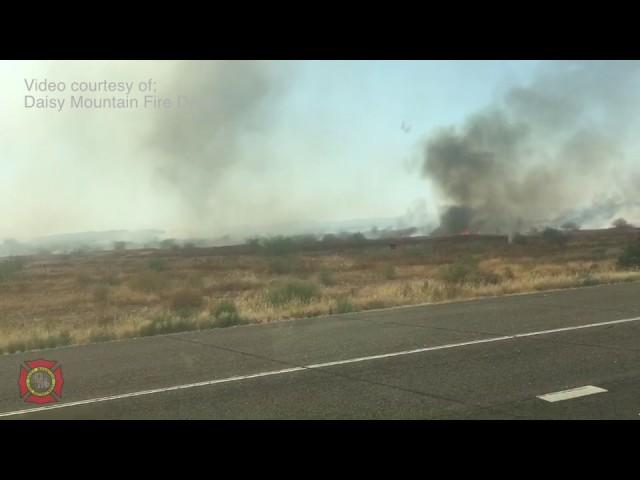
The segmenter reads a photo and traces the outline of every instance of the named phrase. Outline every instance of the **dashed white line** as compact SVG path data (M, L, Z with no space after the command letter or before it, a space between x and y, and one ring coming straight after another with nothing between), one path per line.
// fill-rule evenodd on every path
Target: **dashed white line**
M33 408L0 413L0 417L6 417L51 410L137 397L167 392L214 385L263 377L272 376L315 369L394 357L474 345L555 333L640 321L640 317L629 318L575 326L493 337L462 342L388 353L314 364L283 369L236 376L168 387L107 396L72 402L68 402L42 406Z
M596 386L589 385L587 386L579 387L538 396L539 399L549 402L557 402L590 395L594 394L607 392L607 390Z

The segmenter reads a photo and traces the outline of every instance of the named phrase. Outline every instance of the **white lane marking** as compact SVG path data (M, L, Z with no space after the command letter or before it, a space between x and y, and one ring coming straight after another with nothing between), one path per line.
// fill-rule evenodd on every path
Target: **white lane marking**
M26 409L0 413L0 417L5 417L90 404L180 390L263 377L271 376L295 372L380 359L467 346L527 337L611 325L640 321L640 317L630 318L589 324L510 335L501 336L449 344L414 349L383 354L360 357L350 359L327 362L244 375L161 388L147 390L95 398L85 400L48 405Z
M542 395L536 397L540 399L549 402L556 402L585 396L600 393L607 392L607 390L596 386L589 385L587 386L579 387L561 391L551 393Z

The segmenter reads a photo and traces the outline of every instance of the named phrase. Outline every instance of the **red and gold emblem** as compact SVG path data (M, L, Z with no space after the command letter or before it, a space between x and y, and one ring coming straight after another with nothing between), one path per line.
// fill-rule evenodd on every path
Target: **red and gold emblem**
M21 367L18 383L20 388L20 397L24 398L25 402L29 402L39 404L43 404L60 401L62 394L62 389L64 382L61 366L55 361L51 361L41 359L27 362Z

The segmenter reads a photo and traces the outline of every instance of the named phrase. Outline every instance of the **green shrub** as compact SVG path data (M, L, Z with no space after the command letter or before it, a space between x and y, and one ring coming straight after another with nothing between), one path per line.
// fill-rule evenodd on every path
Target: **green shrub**
M166 270L166 260L158 258L153 258L155 259L151 259L147 262L147 266L150 270L158 272Z
M223 301L217 304L213 312L213 315L215 319L214 326L223 328L226 327L247 323L244 319L241 318L234 303L229 301Z
M458 285L466 283L483 284L496 284L500 282L500 278L497 274L480 269L476 260L470 258L466 258L441 268L438 273L440 279L447 284Z
M72 340L71 336L68 332L64 331L56 334L49 335L42 337L36 337L32 339L27 341L25 346L27 350L38 349L42 349L53 348L61 346L65 346L71 344Z
M289 258L276 257L268 260L267 269L269 273L279 275L283 275L292 273L295 269L295 261Z
M151 336L159 334L175 333L194 329L194 324L186 319L182 318L175 319L168 315L164 314L155 317L148 323L139 328L138 333L141 336Z
M571 221L566 221L568 222L564 222L561 226L562 229L568 231L576 231L580 230L580 226L575 222Z
M542 233L542 238L546 241L554 245L563 246L567 243L568 237L566 233L554 228L546 227Z
M520 233L515 233L512 237L512 243L518 245L526 245L528 242L528 237Z
M252 238L247 238L245 241L246 245L250 246L251 247L258 248L260 245L260 239L257 237L250 237Z
M631 228L633 227L626 219L622 218L618 218L612 222L612 227L620 229Z
M592 286L597 285L601 283L598 279L593 277L590 273L585 274L580 276L582 286Z
M307 263L295 255L287 255L285 256L272 256L267 259L267 269L268 273L278 275L290 275L294 274L305 279L311 274L313 270L310 264Z
M7 344L5 348L3 349L3 353L8 353L8 354L24 352L28 350L26 341L23 341L19 340L17 341L13 341Z
M296 301L309 304L315 297L319 296L319 287L313 283L304 281L292 281L271 290L267 292L267 301L274 306L281 306Z
M0 281L6 280L10 278L13 274L23 269L26 264L26 259L18 257L13 258L6 259L4 260L0 260Z
M324 270L320 272L319 277L320 283L324 285L325 286L332 286L336 284L337 283L332 272L328 270Z
M464 259L440 268L438 272L438 276L443 282L451 284L460 284L466 282L477 270L477 263L470 259Z
M177 244L175 239L174 239L168 238L170 239L165 239L161 241L159 245L161 249L173 249L177 248Z
M119 251L127 250L126 249L126 242L122 241L115 241L113 245L114 250Z
M636 242L627 246L619 257L618 256L617 264L619 268L628 269L635 269L640 268L640 240L637 240Z
M276 236L265 239L261 242L261 248L263 252L269 255L284 255L292 253L295 249L295 242L291 238L283 236Z
M350 300L346 297L339 297L336 302L336 306L335 311L334 313L338 313L339 314L352 312L354 311L354 307Z

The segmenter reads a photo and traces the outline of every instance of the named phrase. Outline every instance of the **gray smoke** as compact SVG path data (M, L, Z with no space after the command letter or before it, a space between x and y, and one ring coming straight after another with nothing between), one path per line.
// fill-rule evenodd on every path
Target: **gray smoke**
M210 197L232 168L241 164L254 170L258 176L261 168L266 168L266 162L260 151L246 152L242 147L249 143L252 137L267 129L276 102L283 89L283 80L268 63L251 61L187 61L176 63L172 77L165 81L168 90L184 99L183 107L157 115L147 142L156 154L157 170L161 177L179 193L195 217L206 220L205 214L213 207L226 208L222 205L209 205Z
M626 180L632 173L635 146L630 133L637 123L636 114L639 97L640 62L599 61L595 62L551 62L542 66L536 79L528 86L511 88L492 105L468 117L462 126L443 128L428 139L424 148L422 174L432 182L442 203L441 224L437 233L452 234L468 229L480 233L507 233L528 228L555 218L565 218L568 212L580 210L580 223L590 222L589 213L601 214L603 210L593 203L604 196L619 198L619 207L628 203L638 192L637 187L630 188Z

